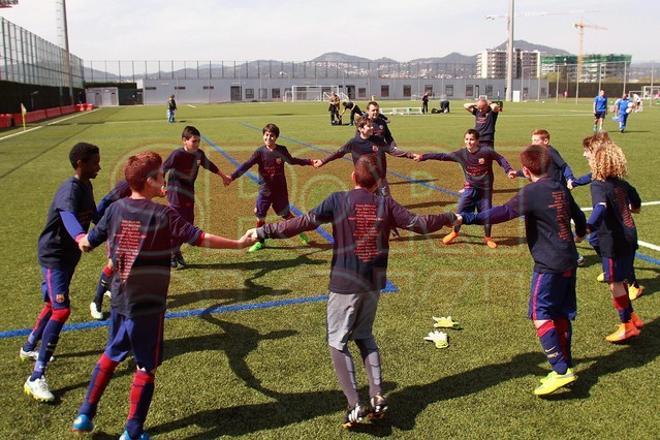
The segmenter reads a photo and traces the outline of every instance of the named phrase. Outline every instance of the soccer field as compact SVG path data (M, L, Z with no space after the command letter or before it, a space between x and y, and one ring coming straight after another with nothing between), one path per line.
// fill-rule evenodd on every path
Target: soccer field
M532 263L524 238L524 222L516 220L492 227L497 250L483 246L481 226L464 226L456 245L444 246L441 241L448 228L423 237L404 231L391 244L388 291L381 298L374 331L381 350L385 391L391 408L385 419L348 432L340 428L346 404L335 377L325 339L325 302L332 249L328 239L329 228L309 234L314 242L304 247L297 238L267 242L268 248L256 253L183 247L189 268L173 271L169 294L164 361L156 376L156 390L145 430L162 439L399 437L404 438L657 438L660 425L658 373L660 346L659 291L660 250L660 188L657 183L660 108L647 106L644 112L630 115L627 132L621 135L608 115L605 126L627 155L630 180L647 204L634 218L642 244L634 267L646 292L633 306L646 324L640 336L626 345L612 345L603 340L619 323L607 286L596 281L601 262L586 243L577 246L588 262L577 274L578 318L574 324L573 349L578 379L574 386L542 400L531 392L549 369L526 311ZM16 130L0 133L0 183L4 216L0 226L4 262L0 266L0 299L6 308L0 319L0 407L0 433L9 438L71 438L70 426L83 399L92 370L105 345L107 326L89 317L89 306L105 257L104 247L82 257L71 286L72 312L46 376L57 401L49 405L36 402L21 392L32 365L19 362L18 352L41 307L36 243L57 186L72 174L67 155L74 143L84 141L100 146L102 171L93 182L97 203L121 177L125 160L134 153L151 149L165 156L179 146L182 127L194 124L202 133L202 150L227 174L262 144L260 128L271 121L281 128L280 142L296 157L322 159L354 135L354 127L330 126L326 103L252 103L243 104L180 106L175 124L167 124L164 106L106 108L29 127L27 134ZM552 143L578 176L588 172L580 141L592 131L591 100L578 103L507 103L497 123L496 149L518 169L518 155L535 127L550 130ZM456 163L387 158L392 197L414 212L425 214L454 210L464 176ZM253 226L257 186L247 174L225 189L220 178L201 169L196 186L196 222L205 231L236 238ZM451 114L420 116L392 116L390 127L401 150L416 152L449 152L463 146L463 133L475 120L455 102ZM350 189L351 161L338 159L322 168L287 166L290 203L304 213L334 191ZM134 366L128 361L117 370L102 399L91 439L115 438L121 433L128 410L128 394ZM450 347L440 350L422 339L432 328L432 316L453 316L464 329L448 330ZM527 181L510 179L495 165L495 205L509 200ZM366 381L356 347L352 345L362 397L367 398ZM572 191L580 207L591 207L589 186ZM382 107L411 106L411 102L383 102Z

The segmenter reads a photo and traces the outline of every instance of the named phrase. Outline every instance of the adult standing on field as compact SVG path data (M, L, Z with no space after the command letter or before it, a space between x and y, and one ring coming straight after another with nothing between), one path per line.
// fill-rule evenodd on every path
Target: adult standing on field
M603 121L607 113L607 97L604 90L600 90L598 96L595 97L593 107L594 117L593 132L599 132L603 130Z
M175 113L177 109L177 107L175 99L175 95L171 95L168 100L167 104L168 108L167 112L168 120L169 123L174 123L175 121Z
M479 98L476 103L468 103L464 104L465 110L475 116L475 125L474 129L479 133L479 147L488 147L495 149L494 143L495 141L495 128L498 116L501 109L498 104L489 102L484 98Z
M422 113L424 114L428 113L428 109L429 95L426 91L422 97Z

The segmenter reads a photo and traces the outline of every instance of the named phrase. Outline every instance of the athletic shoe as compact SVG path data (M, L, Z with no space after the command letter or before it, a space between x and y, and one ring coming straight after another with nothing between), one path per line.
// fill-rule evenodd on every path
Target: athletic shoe
M391 228L391 236L393 239L400 238L400 235L397 228L393 228L392 230Z
M308 245L310 241L309 237L304 233L300 233L299 236L299 238L302 244L304 245Z
M636 312L632 312L631 317L631 321L635 327L639 330L639 329L643 328L644 324L643 320L638 316Z
M54 400L55 396L51 392L44 376L43 376L33 381L31 381L29 377L26 381L23 388L26 395L32 396L35 400L43 402L50 402Z
M111 298L112 296L111 290L107 290L104 292L104 296L108 298Z
M342 427L349 429L364 421L365 417L366 419L370 413L370 411L368 407L359 403L354 406L347 409Z
M582 267L584 266L585 262L585 257L580 254L578 254L577 262L577 266Z
M577 380L577 377L571 368L568 368L566 373L562 374L552 371L544 378L542 379L541 384L534 389L533 393L538 396L542 396L550 394L563 387Z
M370 408L369 419L382 419L388 409L388 405L386 399L382 395L378 394L370 399Z
M597 276L596 280L599 282L605 282L605 273L602 273L602 272Z
M443 238L442 240L443 244L447 245L452 243L459 235L459 233L457 232L452 230L452 232L451 232L444 237Z
M102 312L95 302L91 302L89 307L90 309L90 313L92 317L93 318L97 320L103 320L103 314Z
M94 425L92 421L88 416L84 414L80 414L74 419L72 426L72 431L77 432L85 433L92 432L94 428Z
M641 296L642 296L645 289L644 286L639 285L638 287L634 286L635 285L630 285L628 288L629 299L631 300L635 300Z
M176 261L180 269L186 268L187 264L185 260L182 255L181 253L175 255Z
M24 351L22 347L19 351L19 357L21 361L31 360L36 361L38 360L39 350ZM55 359L52 355L49 361L50 362L51 362L55 360Z
M609 335L605 339L609 342L614 343L618 343L626 341L634 337L639 336L640 331L631 320L630 322L624 323L619 324L616 331Z
M260 250L264 248L265 246L264 242L258 241L252 245L248 250L248 252L255 252Z
M150 436L145 432L144 432L136 439L131 439L129 433L125 430L120 437L119 440L150 440Z
M484 237L484 242L490 249L494 249L497 248L497 243L490 237Z

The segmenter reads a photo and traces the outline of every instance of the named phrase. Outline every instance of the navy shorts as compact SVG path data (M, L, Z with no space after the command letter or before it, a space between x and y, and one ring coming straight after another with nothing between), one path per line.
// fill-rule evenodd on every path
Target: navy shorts
M464 188L464 191L460 195L456 211L459 212L467 212L471 213L475 210L478 212L486 211L492 207L492 190L479 188Z
M257 218L264 219L267 215L268 209L272 206L277 215L281 217L285 217L289 215L289 206L288 193L272 194L274 193L266 194L260 192L258 195L255 208L255 214Z
M634 268L633 266L634 262L634 255L622 256L614 258L606 257L602 257L601 261L604 274L604 280L609 283L616 282L631 282L635 281Z
M559 317L563 317L573 320L576 314L576 272L574 269L561 273L533 273L531 284L531 292L529 302L528 318L535 320L550 320Z
M158 367L162 362L164 313L151 314L130 318L120 314L113 308L111 312L109 334L108 341L104 352L106 356L116 362L122 362L132 352L138 368L142 368L148 372Z
M42 295L44 302L49 302L54 309L61 309L70 307L69 287L75 268L63 269L54 269L42 267L41 269L43 278L41 285Z
M601 119L605 118L606 114L606 112L604 111L600 112L595 112L594 115L596 119Z

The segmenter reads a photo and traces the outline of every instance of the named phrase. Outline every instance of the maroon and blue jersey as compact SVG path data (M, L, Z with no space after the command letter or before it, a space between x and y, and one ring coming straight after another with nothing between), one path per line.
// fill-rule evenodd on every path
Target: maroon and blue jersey
M357 135L342 146L339 150L323 159L322 162L325 163L338 159L350 153L354 164L361 156L373 153L376 157L378 175L382 179L386 178L387 169L387 165L385 153L389 154L396 157L402 157L413 158L412 154L401 150L394 144L386 142L380 137L372 135L370 138L364 139Z
M268 224L257 230L259 238L278 237L291 237L301 232L314 229L324 223L333 223L333 254L329 288L332 293L348 294L381 290L385 287L388 259L390 231L394 228L403 228L419 233L430 233L452 224L456 216L451 213L421 216L411 213L390 197L385 197L360 188L345 192L335 192L307 214L286 221Z
M77 177L71 177L61 184L48 210L46 225L38 240L38 256L39 262L42 267L53 269L69 269L76 266L80 258L81 253L75 240L69 233L62 218L61 213L71 213L85 232L88 230L91 222L97 220L97 213L93 193L93 188L91 182L81 182Z
M166 300L170 277L170 259L173 247L186 243L195 244L199 242L204 232L186 221L172 208L144 199L124 198L112 204L107 210L104 216L88 235L88 239L92 247L96 247L107 240L112 261L116 272L111 284L112 298L112 306L121 314L129 318L142 315L164 312L166 305Z
M194 152L188 152L182 147L173 151L165 161L162 168L165 174L169 173L167 181L167 199L171 206L176 207L189 207L194 206L194 185L197 178L200 166L215 174L219 172L218 167L208 159L204 152L200 149Z
M286 163L293 165L299 165L304 166L313 164L312 159L304 159L292 157L287 148L282 145L276 144L275 149L271 149L264 145L258 148L247 161L240 165L231 175L232 180L239 178L254 165L258 165L260 193L265 195L278 194L288 194L284 165Z
M515 196L505 204L477 214L469 213L462 214L464 224L482 224L486 223L495 224L504 222L521 216L525 216L525 224L528 246L535 263L534 272L541 273L563 273L576 267L578 256L571 228L571 218L574 222L577 236L582 236L586 235L586 218L575 202L567 188L560 183L547 177L543 177L537 181L527 185Z
M479 141L482 142L487 141L493 143L495 138L495 127L499 113L493 111L490 107L484 112L480 111L476 106L473 108L471 113L475 116L475 125L474 129L479 133Z
M566 185L568 180L573 180L575 185L576 179L570 166L565 161L557 150L552 145L547 145L546 147L550 157L550 160L548 164L548 168L544 173L550 178ZM517 171L517 177L525 177L523 171L521 170ZM582 178L577 182L583 182ZM576 185L585 184L583 183L579 183Z
M492 189L494 180L492 165L493 161L497 162L507 173L513 169L505 158L491 148L482 146L474 153L469 152L467 148L462 148L456 151L449 153L429 153L421 155L421 161L429 160L452 161L460 164L464 173L465 181L464 186L467 188Z
M98 204L96 210L97 208L98 219L102 218L107 208L113 203L120 199L130 196L132 192L131 188L126 180L122 180L117 183L109 193L104 196Z
M604 181L600 180L592 180L591 187L592 202L595 211L600 205L605 207L601 220L595 221L590 216L590 223L596 223L595 231L597 235L600 248L600 252L603 257L620 257L633 255L638 247L636 227L630 210L631 206L637 210L641 205L641 200L635 188L624 180L616 178L609 178Z
M379 114L372 122L373 131L372 136L377 139L382 143L386 145L396 145L393 137L389 129L388 124L384 116Z

